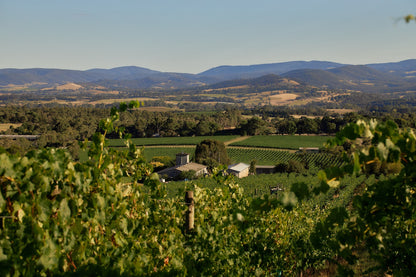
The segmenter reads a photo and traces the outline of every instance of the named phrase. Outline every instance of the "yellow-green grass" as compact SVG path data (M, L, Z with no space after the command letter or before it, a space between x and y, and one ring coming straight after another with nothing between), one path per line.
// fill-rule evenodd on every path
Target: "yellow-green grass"
M6 131L10 129L11 127L13 128L17 128L21 126L22 124L6 123L0 123L0 132Z

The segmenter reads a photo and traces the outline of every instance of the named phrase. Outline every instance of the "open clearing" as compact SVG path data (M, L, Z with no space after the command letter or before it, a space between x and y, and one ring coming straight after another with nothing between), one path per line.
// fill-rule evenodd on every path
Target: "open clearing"
M356 110L352 109L327 109L327 111L333 113L342 115L344 114L356 112Z
M277 94L269 96L270 100L270 104L273 105L277 106L284 105L290 102L295 100L298 96L297 94L290 93L286 93L284 94Z
M22 124L5 123L0 123L0 132L6 131L10 129L10 127L15 128L17 128L21 126Z

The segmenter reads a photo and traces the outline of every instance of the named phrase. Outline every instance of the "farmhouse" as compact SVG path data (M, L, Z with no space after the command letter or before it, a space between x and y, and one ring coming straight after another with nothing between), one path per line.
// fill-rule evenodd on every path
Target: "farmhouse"
M190 162L189 161L189 154L185 153L180 153L176 154L176 165L173 167L167 168L157 172L158 173L160 177L164 177L167 179L174 179L178 177L182 172L193 171L195 171L195 176L201 176L207 174L208 174L207 167L207 166L201 164Z
M231 165L228 168L228 173L231 174L232 174L239 178L247 177L249 174L249 169L250 165L243 163L239 163Z

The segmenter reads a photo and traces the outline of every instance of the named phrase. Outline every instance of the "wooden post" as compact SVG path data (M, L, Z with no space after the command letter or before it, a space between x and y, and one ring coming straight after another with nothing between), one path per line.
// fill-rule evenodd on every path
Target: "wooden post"
M193 191L186 191L185 196L185 202L188 207L188 209L186 213L186 219L185 226L186 232L189 232L194 229L194 202Z
M258 190L259 189L255 188L255 193L256 197L258 194Z

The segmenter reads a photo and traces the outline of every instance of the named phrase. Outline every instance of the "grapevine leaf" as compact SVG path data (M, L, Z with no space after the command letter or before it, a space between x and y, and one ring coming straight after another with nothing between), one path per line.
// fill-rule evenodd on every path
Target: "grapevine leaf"
M139 108L140 106L140 102L136 100L132 100L134 101L130 101L129 104L129 108L131 109L135 108Z
M389 150L385 145L384 143L380 142L377 146L378 154L379 152L381 159L382 157L382 161L386 161L388 157L389 151Z
M283 195L283 197L282 202L285 207L291 209L293 207L297 205L298 200L294 192L290 191L292 192L285 192Z
M0 262L3 261L7 260L7 255L5 255L3 251L3 247L0 246Z
M303 183L296 183L292 184L291 189L292 192L295 193L295 194L299 201L301 201L310 197L310 193L309 188L307 184L302 182Z
M46 239L45 244L42 250L40 258L38 262L40 264L45 268L47 269L51 269L55 267L58 263L59 256L57 252L57 248L56 246L50 238Z
M70 218L71 214L70 208L69 208L67 199L63 199L60 204L59 211L59 215L62 221L65 222Z
M3 197L2 193L0 191L0 213L2 213L6 205L6 202L4 198Z
M119 111L122 112L126 111L128 107L126 103L125 102L121 102L119 105Z

